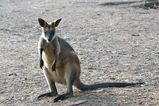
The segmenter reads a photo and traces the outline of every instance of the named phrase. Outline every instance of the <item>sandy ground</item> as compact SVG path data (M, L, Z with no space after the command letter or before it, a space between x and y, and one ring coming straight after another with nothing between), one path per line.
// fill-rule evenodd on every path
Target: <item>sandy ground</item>
M122 2L117 4L106 3L113 0L37 0L0 0L0 76L0 106L62 106L67 105L94 106L159 106L159 30L159 9L147 9L139 8L137 0L135 2L125 3L126 0L121 0ZM57 103L53 103L53 98L45 98L41 100L36 100L37 96L48 91L48 87L42 72L39 67L37 48L37 44L41 31L37 20L38 16L52 22L53 19L63 18L57 31L58 35L66 39L74 48L80 58L82 70L81 76L81 80L86 83L104 82L127 81L129 82L142 80L146 82L145 86L139 87L113 88L106 88L92 91L82 92L75 89L74 92L74 97ZM61 85L57 84L59 94L66 92L66 87ZM120 0L114 0L115 2Z

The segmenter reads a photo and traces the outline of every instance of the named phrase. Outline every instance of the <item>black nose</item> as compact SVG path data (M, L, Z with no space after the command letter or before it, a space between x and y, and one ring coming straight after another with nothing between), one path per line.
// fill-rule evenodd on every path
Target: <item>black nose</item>
M49 43L52 39L48 39Z

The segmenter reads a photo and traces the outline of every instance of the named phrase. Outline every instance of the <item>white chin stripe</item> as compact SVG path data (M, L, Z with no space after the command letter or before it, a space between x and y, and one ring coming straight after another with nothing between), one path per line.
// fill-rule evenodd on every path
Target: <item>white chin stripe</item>
M44 39L49 43L48 39L43 32L42 35L41 35L43 39ZM50 42L54 40L56 37L56 36L55 34Z
M48 43L48 39L46 38L44 33L41 34L41 35L43 39L45 39Z

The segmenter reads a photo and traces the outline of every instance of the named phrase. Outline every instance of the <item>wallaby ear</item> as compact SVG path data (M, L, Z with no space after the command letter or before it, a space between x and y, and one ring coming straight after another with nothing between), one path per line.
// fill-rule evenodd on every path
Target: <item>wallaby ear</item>
M45 27L47 24L47 22L40 18L38 18L38 21L41 27Z
M59 19L54 22L54 26L57 27L62 19L61 17L60 19Z

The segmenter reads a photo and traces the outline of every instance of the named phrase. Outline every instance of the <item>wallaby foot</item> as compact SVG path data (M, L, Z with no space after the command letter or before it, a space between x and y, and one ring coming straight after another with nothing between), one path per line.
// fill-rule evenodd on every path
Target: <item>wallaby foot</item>
M71 97L74 95L72 93L68 93L66 94L60 95L55 98L54 101L54 102L58 102L60 99L61 101Z
M49 92L47 93L42 94L37 97L38 99L39 100L44 97L50 97L57 96L57 93Z

